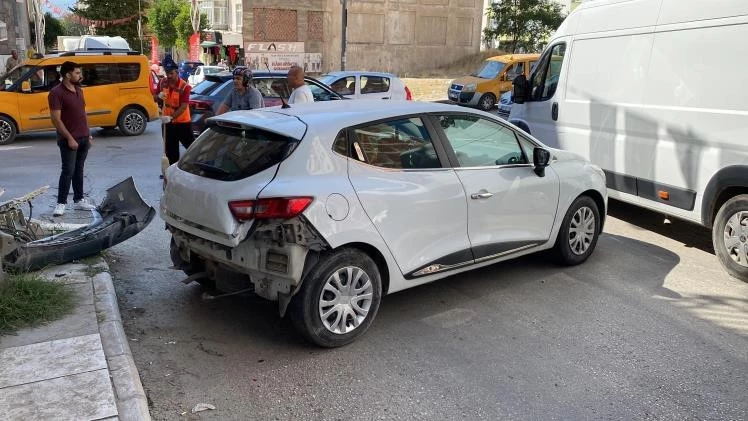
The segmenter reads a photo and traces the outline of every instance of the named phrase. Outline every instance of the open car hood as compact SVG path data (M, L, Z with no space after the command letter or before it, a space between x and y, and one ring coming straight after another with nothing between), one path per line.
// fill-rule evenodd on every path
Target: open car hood
M100 205L93 211L94 217L90 224L73 230L28 242L0 231L0 259L2 259L2 267L15 271L25 271L36 270L47 266L59 264L96 254L103 250L120 243L142 231L152 220L156 213L155 209L144 202L131 177L106 190L106 196ZM21 224L29 224L17 207L0 205L0 216L12 216ZM38 226L27 228L39 230Z

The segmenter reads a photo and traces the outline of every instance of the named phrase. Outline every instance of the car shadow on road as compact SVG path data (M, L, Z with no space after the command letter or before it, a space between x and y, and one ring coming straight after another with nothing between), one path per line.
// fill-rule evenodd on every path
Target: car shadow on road
M608 215L682 243L686 247L693 247L710 254L714 255L710 229L697 224L671 217L668 218L668 223L665 222L666 215L612 199L610 199L609 204Z

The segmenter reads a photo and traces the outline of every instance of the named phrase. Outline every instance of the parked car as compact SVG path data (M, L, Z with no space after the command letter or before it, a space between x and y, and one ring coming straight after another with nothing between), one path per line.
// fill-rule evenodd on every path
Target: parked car
M188 83L193 87L204 80L205 76L215 74L229 70L225 67L219 66L197 66L188 77Z
M552 249L560 263L572 265L584 262L593 252L605 218L607 196L603 171L573 153L552 149L496 116L478 111L457 109L453 105L423 102L331 101L226 113L210 119L207 130L167 172L159 211L172 235L171 254L174 265L203 284L225 291L253 290L259 296L278 302L281 317L288 311L294 325L310 342L327 347L342 346L361 336L373 321L383 295L540 250Z
M193 72L196 67L204 65L204 63L200 61L181 61L179 64L178 70L180 78L186 81L188 80L189 75Z
M509 120L509 118L513 102L512 97L512 92L508 91L501 95L499 102L498 109L498 116L506 120Z
M49 91L60 82L59 67L66 61L73 61L81 66L83 77L81 85L86 101L87 122L90 127L119 128L122 134L130 136L143 134L149 120L155 120L158 116L158 109L151 92L153 82L147 58L143 55L132 52L87 51L83 52L69 52L44 56L40 55L24 60L23 64L12 69L4 75L0 75L0 144L7 144L13 141L18 133L54 130L48 106Z
M497 100L504 92L511 91L514 78L520 75L527 77L539 58L540 54L510 54L497 56L486 59L479 69L469 76L463 76L452 81L448 90L448 99L454 103L478 108L485 111L490 111L495 107Z
M213 75L208 75L203 82L195 86L190 96L190 109L193 132L197 137L204 129L206 119L215 115L222 102L233 88L233 77L231 72L223 72ZM268 107L282 104L281 97L289 98L291 90L287 85L286 72L253 72L253 84L263 95L264 105ZM341 95L337 94L324 84L311 77L305 76L306 83L310 86L315 101L323 101L344 99Z
M348 98L355 99L381 99L412 100L412 96L410 91L400 78L390 73L376 72L346 71L341 71L324 74L318 79L329 86L336 92Z

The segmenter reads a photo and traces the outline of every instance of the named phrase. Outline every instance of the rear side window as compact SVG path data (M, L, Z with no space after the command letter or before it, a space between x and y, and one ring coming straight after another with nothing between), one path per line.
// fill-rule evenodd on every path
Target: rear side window
M182 170L208 178L226 181L232 181L242 179L258 173L279 163L289 155L299 142L294 139L270 132L253 128L232 128L213 125L204 132L187 151L179 162L178 167Z
M208 94L222 83L222 82L211 80L206 79L199 83L191 89L191 94L202 95L206 95Z
M420 118L409 118L378 123L363 127L358 127L351 130L350 137L351 146L347 152L348 157L379 167L394 169L416 169L439 168L441 165L427 130ZM334 146L334 150L339 153L343 153L345 137L339 137Z
M131 82L135 81L139 78L140 72L140 64L136 63L121 63L117 65L119 72L120 82Z
M374 76L361 76L361 94L374 93L379 93L388 92L390 84L390 79L386 77Z
M80 83L84 86L97 86L118 83L120 80L118 69L116 64L100 64L82 64L82 73L83 79Z

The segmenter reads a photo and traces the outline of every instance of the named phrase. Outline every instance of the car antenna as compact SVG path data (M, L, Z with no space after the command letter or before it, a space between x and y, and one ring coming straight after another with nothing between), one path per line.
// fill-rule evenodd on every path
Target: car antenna
M280 95L279 96L281 100L282 104L281 108L284 109L291 108L290 106L285 99L284 99L281 93L279 93ZM267 61L264 63L269 73L270 72L272 71L269 68L268 62ZM284 85L286 88L284 93L287 94L287 85Z

